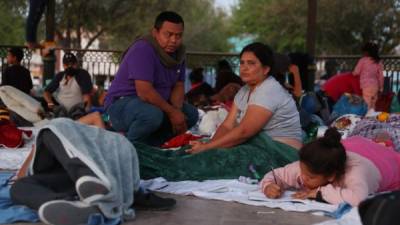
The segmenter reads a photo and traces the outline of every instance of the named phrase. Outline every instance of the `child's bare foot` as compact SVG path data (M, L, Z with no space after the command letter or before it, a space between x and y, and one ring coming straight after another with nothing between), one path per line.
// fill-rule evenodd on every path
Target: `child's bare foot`
M43 48L43 46L36 42L27 42L26 45L29 49L35 49L40 48L38 49Z

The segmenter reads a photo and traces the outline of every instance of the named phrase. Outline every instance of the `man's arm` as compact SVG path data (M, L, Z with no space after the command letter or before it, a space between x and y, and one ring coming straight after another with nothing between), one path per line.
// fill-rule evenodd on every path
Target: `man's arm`
M47 103L49 109L53 108L54 104L53 100L52 99L52 93L58 89L59 87L59 83L62 79L65 73L61 72L57 74L46 87L44 92L43 95L44 98Z
M184 100L184 84L182 81L178 81L175 85L171 93L171 97L170 98L171 103L175 108L180 109L182 108Z
M149 82L141 80L135 80L135 85L138 97L145 102L152 104L159 108L166 113L170 120L174 133L178 134L186 131L187 128L184 114L180 110L176 108L161 97L159 93L154 89L153 85Z
M92 105L91 100L91 94L84 94L82 95L84 106L85 104L85 108L88 112L89 110L90 109Z

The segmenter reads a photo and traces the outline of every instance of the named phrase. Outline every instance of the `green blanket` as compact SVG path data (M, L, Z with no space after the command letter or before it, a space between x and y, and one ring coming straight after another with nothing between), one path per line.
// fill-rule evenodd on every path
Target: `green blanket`
M254 173L249 170L249 166L251 163L261 177L273 168L281 167L294 161L298 160L297 150L285 144L273 140L265 134L259 134L242 144L231 148L224 148L216 149L193 155L185 153L185 149L189 148L189 146L183 147L177 151L164 150L146 145L141 143L134 143L139 157L140 173L142 179L149 179L157 177L163 177L169 181L190 180L223 179L228 179L237 178L240 176L254 177Z

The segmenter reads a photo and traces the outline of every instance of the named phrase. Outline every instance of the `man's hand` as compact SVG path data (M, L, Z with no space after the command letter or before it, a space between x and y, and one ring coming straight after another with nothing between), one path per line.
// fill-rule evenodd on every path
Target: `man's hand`
M264 190L264 193L266 197L273 199L280 198L283 192L283 191L279 185L272 183L273 184L269 184Z
M180 110L176 109L169 113L168 112L168 116L170 120L172 128L174 134L181 134L187 131L187 126L185 116Z
M48 102L47 105L48 110L51 111L54 109L55 105L53 102Z
M318 189L314 189L310 190L304 191L299 191L293 194L292 196L293 198L302 199L315 199L317 194Z

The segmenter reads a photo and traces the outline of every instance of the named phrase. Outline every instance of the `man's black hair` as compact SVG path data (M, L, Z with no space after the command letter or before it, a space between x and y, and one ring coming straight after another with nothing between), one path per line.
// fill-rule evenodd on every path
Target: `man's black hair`
M66 53L65 54L63 58L63 64L67 65L72 64L74 64L78 62L77 58L76 57L73 53L68 52Z
M202 68L196 68L190 73L189 77L190 81L194 83L203 82L204 79L203 72L204 69Z
M8 52L12 54L14 56L15 56L18 62L21 62L22 58L23 60L24 54L22 49L17 47L13 47L13 48L8 49Z
M177 24L182 24L182 26L184 26L184 22L181 16L175 12L171 11L163 11L156 17L154 25L154 28L158 30L162 27L163 23L166 21Z

